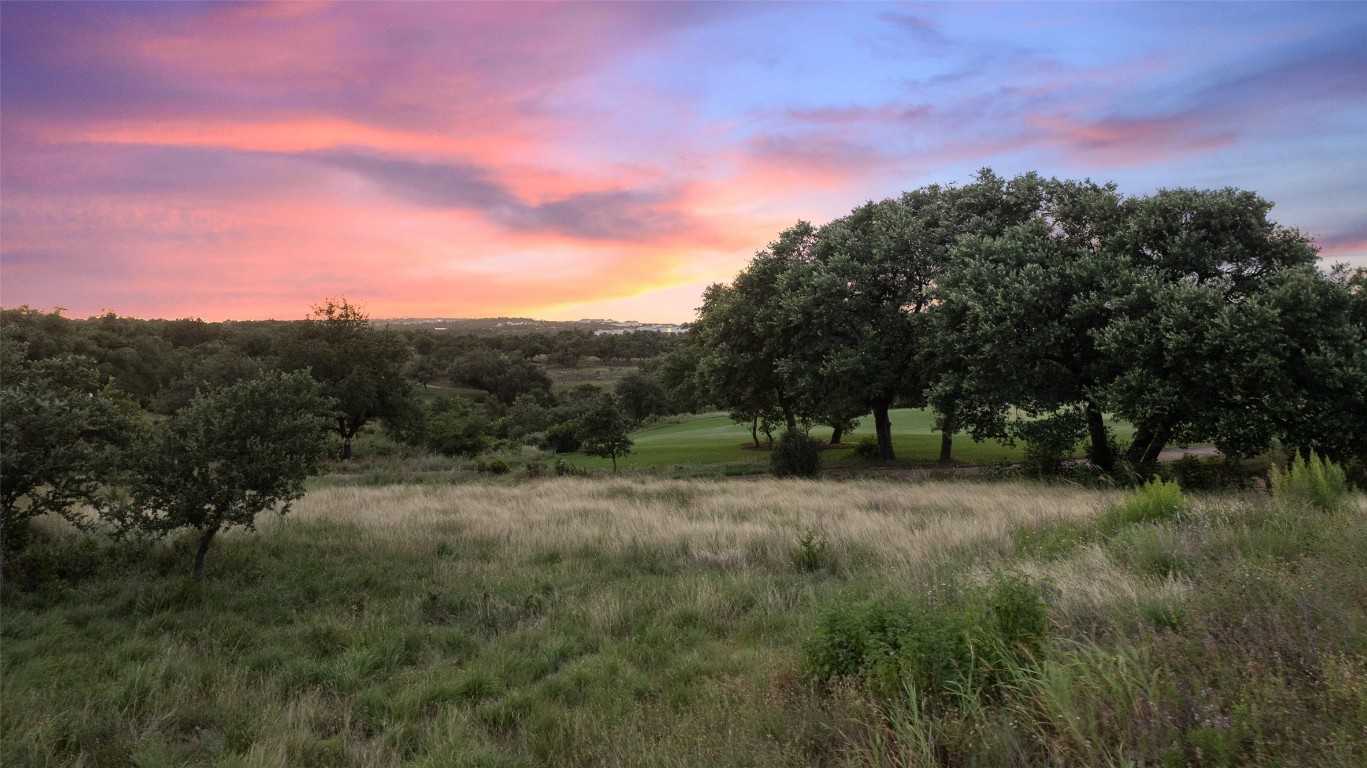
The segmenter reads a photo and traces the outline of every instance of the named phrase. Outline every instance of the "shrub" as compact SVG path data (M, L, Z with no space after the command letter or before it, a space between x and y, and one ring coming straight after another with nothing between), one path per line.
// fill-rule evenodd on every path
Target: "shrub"
M1313 450L1307 458L1297 455L1284 472L1274 464L1270 470L1270 484L1273 496L1281 504L1296 504L1305 505L1329 512L1341 510L1347 506L1351 493L1344 469L1337 464L1316 454Z
M1061 470L1063 461L1071 457L1085 429L1085 422L1080 411L1066 411L1043 418L1016 422L1011 427L1011 435L1025 442L1024 465L1027 474L1040 477L1057 475Z
M578 450L582 444L577 432L577 425L571 421L563 421L550 426L546 431L543 446L557 453L566 453Z
M1177 461L1162 467L1161 472L1165 478L1174 480L1185 490L1210 490L1243 485L1243 475L1237 464L1223 459L1202 459L1188 453Z
M1047 609L1040 586L1021 579L1003 576L987 587L969 592L953 604L937 606L916 602L873 602L837 605L821 617L816 635L805 645L805 661L808 674L823 682L842 677L860 677L879 697L899 697L910 687L930 699L946 702L964 694L1002 696L1014 668L1031 662L1039 653L1047 633Z
M780 477L794 476L799 477L815 477L820 472L820 444L805 432L793 430L782 435L771 453L770 460L771 470L774 475Z
M806 573L832 569L834 564L832 549L829 541L818 529L810 528L800 534L792 553L792 561L794 566L798 571Z
M476 471L489 474L498 475L507 474L510 470L508 463L501 459L496 458L490 459L480 459L476 461L475 466Z
M853 450L853 455L859 459L872 461L879 460L880 456L878 444L875 438L866 436L859 441L855 446Z
M1139 487L1130 498L1106 510L1097 521L1100 529L1109 535L1129 525L1148 522L1161 522L1174 519L1187 510L1188 505L1179 485L1175 482L1154 478L1148 483Z
M557 457L554 467L556 476L587 476L589 473L587 469L571 464L563 459Z

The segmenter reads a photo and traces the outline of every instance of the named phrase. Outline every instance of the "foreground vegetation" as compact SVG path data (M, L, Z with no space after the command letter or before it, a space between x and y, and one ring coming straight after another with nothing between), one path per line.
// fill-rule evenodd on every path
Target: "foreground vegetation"
M526 483L323 488L300 499L290 517L264 516L257 533L225 532L201 582L186 573L193 536L145 545L78 536L45 519L27 550L8 563L3 590L3 697L0 761L6 765L718 765L1361 765L1367 747L1367 499L1328 489L1329 509L1291 482L1277 500L1254 492L1186 497L1169 483L1135 493L1022 483L740 482L560 479Z

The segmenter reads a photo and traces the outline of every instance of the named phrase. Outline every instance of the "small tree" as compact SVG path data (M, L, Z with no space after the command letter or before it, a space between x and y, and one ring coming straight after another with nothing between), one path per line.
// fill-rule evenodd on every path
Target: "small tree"
M344 460L352 458L352 439L366 424L375 419L385 420L402 417L409 411L407 401L413 396L404 372L411 353L405 341L396 333L375 329L360 308L344 299L327 299L314 308L310 318L298 326L282 358L283 367L290 370L307 368L333 403L332 428L343 441L339 457Z
M627 423L614 398L605 395L599 403L585 413L578 422L583 451L590 455L612 459L613 472L617 473L617 457L629 454L633 444L628 435Z
M303 481L316 470L326 449L326 433L332 408L312 378L304 371L287 374L272 372L198 397L171 417L144 447L132 491L132 505L121 524L161 534L184 527L198 530L199 540L193 572L196 579L202 578L206 553L218 531L237 525L252 530L258 514L283 504L281 515L287 512L291 502L304 494Z
M101 491L120 464L123 451L137 423L135 405L110 389L90 358L66 354L37 362L24 359L24 345L6 343L3 352L4 382L0 390L0 543L5 551L19 550L26 540L29 520L45 514L56 514L78 523L76 511L81 505L103 506Z

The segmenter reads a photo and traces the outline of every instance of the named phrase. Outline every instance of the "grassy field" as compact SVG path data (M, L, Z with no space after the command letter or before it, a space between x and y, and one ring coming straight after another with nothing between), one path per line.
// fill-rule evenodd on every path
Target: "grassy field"
M547 366L544 370L551 379L553 392L560 393L584 384L590 384L607 391L613 391L622 379L640 369L637 365L607 365L585 363L573 368L568 368L557 366Z
M754 448L748 425L736 424L723 412L680 417L634 432L632 454L618 461L622 469L657 469L678 466L721 464L757 464L767 466L769 450ZM896 409L891 412L895 453L900 464L923 464L938 461L941 436L934 428L934 415L927 409ZM954 441L954 460L968 465L1020 460L1022 454L1021 446L1008 446L995 441L977 442L961 433ZM854 445L864 438L874 436L873 418L864 418L854 432L842 437L842 444L823 453L823 462L829 466L857 466L863 464L853 456ZM565 457L577 465L599 469L611 468L610 461L578 454ZM822 441L829 441L830 427L818 426L811 432ZM1116 425L1117 432L1128 437L1129 426Z
M191 542L103 544L54 527L10 569L3 587L3 708L0 712L0 764L8 766L465 766L1362 765L1367 758L1367 501L1359 496L1338 513L1277 506L1260 494L1198 496L1186 507L1119 506L1126 493L1032 484L560 479L524 483L325 488L308 494L289 517L264 519L257 534L227 534L211 553L205 582L190 581ZM844 662L884 657L871 642L891 625L952 655L974 599L1007 575L1034 590L1047 619L1036 651L973 685L878 687L878 676L825 679L813 673L813 655L844 649ZM1000 622L1032 604L990 593L991 614Z

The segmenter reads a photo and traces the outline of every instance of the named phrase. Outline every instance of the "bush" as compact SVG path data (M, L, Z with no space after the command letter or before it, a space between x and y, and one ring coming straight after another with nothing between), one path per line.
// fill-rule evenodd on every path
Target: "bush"
M556 453L566 453L578 450L582 444L577 432L577 425L571 421L563 421L550 426L545 432L544 446Z
M1081 413L1076 411L1066 411L1038 419L1018 421L1010 427L1012 436L1025 442L1024 457L1024 466L1027 474L1039 477L1058 475L1064 460L1070 458L1083 434L1085 423Z
M589 475L589 470L579 467L568 462L561 458L557 458L555 462L554 469L556 476L585 476Z
M913 602L874 602L838 605L821 616L816 636L805 645L805 664L809 675L823 682L842 677L861 677L876 695L891 698L903 695L909 686L932 701L951 702L955 696L971 692L996 698L1005 692L1013 668L1030 663L1039 653L1047 633L1047 609L1040 586L1006 575L985 588L969 592L954 604L939 606Z
M789 431L781 436L771 453L770 459L771 471L776 476L815 477L820 471L820 443L803 431Z
M1098 521L1099 528L1108 535L1112 534L1126 526L1140 523L1169 521L1176 518L1187 510L1188 504L1177 482L1155 478L1148 483L1139 487L1130 498L1106 510Z
M866 436L859 441L855 446L853 450L853 455L862 460L874 461L880 458L879 446L875 438Z
M478 472L496 475L500 475L507 474L511 469L508 463L501 459L496 458L490 459L480 459L475 462L474 468Z
M1347 507L1351 493L1344 469L1336 463L1321 457L1312 451L1308 459L1298 455L1292 461L1288 469L1283 471L1274 464L1270 470L1270 485L1274 498L1281 504L1297 504L1310 506L1328 512L1338 511Z
M1223 488L1243 485L1243 476L1238 465L1223 459L1203 459L1187 453L1178 461L1162 467L1161 473L1165 478L1174 480L1185 490L1217 490Z

